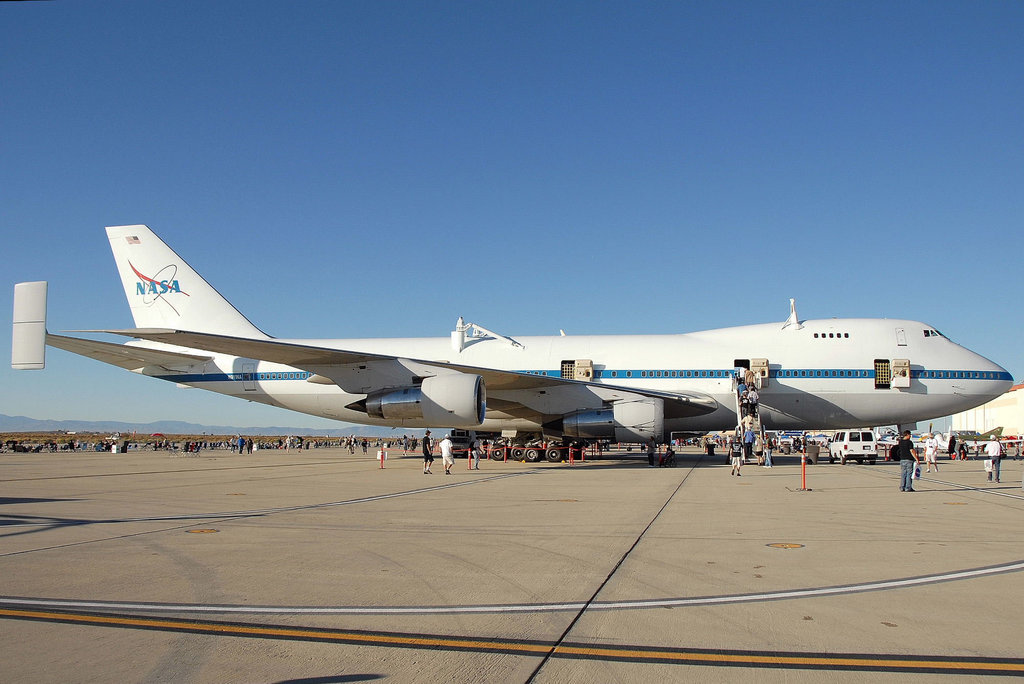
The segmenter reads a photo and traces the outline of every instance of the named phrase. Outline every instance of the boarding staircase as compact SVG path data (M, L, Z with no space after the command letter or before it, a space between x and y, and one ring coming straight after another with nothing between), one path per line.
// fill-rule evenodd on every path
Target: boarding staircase
M737 419L736 436L741 443L744 434L749 427L756 435L760 435L762 439L763 444L766 440L761 422L759 410L754 411L752 415L744 417L742 408L740 387L741 383L741 378L734 375L732 382L732 392L734 400L735 415ZM760 375L753 378L753 387L759 389L762 384Z

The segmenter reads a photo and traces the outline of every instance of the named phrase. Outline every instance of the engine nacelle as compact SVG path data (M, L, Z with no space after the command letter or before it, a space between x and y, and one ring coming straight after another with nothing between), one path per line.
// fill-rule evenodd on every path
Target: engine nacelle
M486 393L483 378L477 375L459 374L451 374L425 378L419 386L385 390L368 395L365 403L367 414L376 418L388 420L417 420L428 426L461 427L477 427L483 422L486 410Z
M589 439L612 439L617 442L646 442L652 439L660 442L664 433L664 404L662 399L649 398L633 401L623 401L614 403L611 408L579 412L567 415L563 419L564 435Z

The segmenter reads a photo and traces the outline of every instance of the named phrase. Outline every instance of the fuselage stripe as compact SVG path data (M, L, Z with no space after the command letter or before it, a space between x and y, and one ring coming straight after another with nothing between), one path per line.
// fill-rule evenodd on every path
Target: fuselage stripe
M613 370L594 370L594 380L698 380L731 379L735 371L719 369L635 369ZM304 371L255 372L179 374L158 376L162 379L185 384L204 382L250 382L305 381L312 377L312 373ZM804 379L827 380L872 379L876 377L874 369L797 368L791 369L770 369L769 378L781 380L800 380ZM1011 373L988 371L911 369L910 379L925 380L986 380L1014 381ZM561 378L560 370L514 370L508 372L547 377Z

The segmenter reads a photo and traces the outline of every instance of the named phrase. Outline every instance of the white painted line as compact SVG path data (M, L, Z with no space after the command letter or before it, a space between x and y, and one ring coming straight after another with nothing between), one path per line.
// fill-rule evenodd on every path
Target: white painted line
M182 604L55 599L9 596L0 598L0 605L27 607L45 607L53 609L83 609L197 614L208 613L239 614L386 615L415 615L493 613L533 613L577 611L587 606L586 602L444 606L273 606ZM1024 560L1000 565L911 578L897 579L829 587L721 596L657 599L590 603L588 610L619 610L716 605L808 598L904 588L953 581L958 581L1024 570Z

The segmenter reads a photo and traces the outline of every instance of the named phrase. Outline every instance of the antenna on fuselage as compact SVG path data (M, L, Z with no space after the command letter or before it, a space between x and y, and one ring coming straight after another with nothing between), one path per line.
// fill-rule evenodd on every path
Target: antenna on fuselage
M785 329L792 325L794 330L798 330L803 328L803 326L800 322L796 310L795 303L795 299L790 298L790 315L781 329Z

